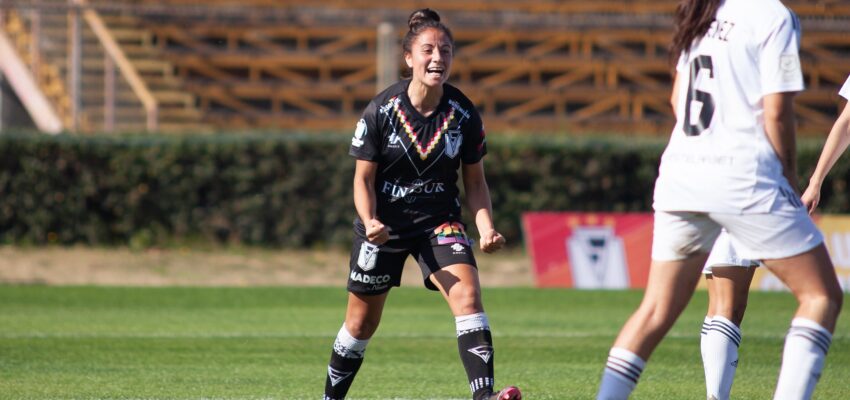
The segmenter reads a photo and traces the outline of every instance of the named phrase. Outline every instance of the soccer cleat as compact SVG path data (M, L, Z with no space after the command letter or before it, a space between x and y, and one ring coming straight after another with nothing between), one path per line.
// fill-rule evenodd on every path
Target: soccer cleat
M522 394L519 388L515 386L509 386L504 388L498 392L490 396L488 400L522 400Z

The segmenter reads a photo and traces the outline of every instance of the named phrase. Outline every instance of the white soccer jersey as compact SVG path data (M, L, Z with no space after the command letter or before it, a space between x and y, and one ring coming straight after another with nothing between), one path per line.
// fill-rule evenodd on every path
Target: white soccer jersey
M780 162L765 133L762 97L769 94L801 91L804 87L798 54L801 29L797 17L777 0L726 0L719 8L714 22L708 32L680 57L677 69L679 80L676 108L677 122L662 159L654 196L654 209L664 211L686 211L732 213L762 213L769 212L782 187L788 187Z
M841 89L840 88L839 95L840 95L845 98L845 99L850 100L850 76L848 76L848 78Z

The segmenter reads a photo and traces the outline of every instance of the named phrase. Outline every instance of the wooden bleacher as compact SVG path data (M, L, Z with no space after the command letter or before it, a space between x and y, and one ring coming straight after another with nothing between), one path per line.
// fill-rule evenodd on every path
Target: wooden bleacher
M114 32L144 32L144 42L121 42L129 54L145 54L139 67L165 71L162 75L145 74L150 82L171 79L182 92L186 108L193 108L203 122L218 129L274 128L308 131L321 130L348 131L376 90L376 24L389 18L396 23L398 38L404 36L406 14L423 4L413 0L354 0L344 1L270 0L136 1L90 1ZM671 34L670 21L676 2L657 0L599 1L433 0L427 5L440 11L454 33L457 46L451 80L478 105L489 131L547 133L570 132L605 132L666 135L672 125L668 102L671 82L666 48ZM803 20L802 59L808 90L798 97L798 120L802 134L825 135L838 112L839 101L836 90L850 72L850 2L837 0L786 2ZM399 57L399 72L404 70Z

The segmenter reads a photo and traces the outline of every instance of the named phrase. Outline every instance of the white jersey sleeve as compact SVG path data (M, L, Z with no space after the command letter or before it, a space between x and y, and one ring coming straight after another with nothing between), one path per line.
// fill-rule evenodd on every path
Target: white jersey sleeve
M766 37L762 43L759 64L759 70L761 78L762 95L785 92L794 92L804 90L804 85L799 56L800 27L798 18L789 9L788 18L780 19L774 28L768 32Z
M841 96L848 100L850 100L850 75L849 75L846 81L841 89L840 88L839 95Z

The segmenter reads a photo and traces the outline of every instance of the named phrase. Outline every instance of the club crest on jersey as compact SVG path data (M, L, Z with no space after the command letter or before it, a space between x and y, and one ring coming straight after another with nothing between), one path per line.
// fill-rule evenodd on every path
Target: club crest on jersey
M359 253L357 264L360 269L364 271L369 271L375 268L376 263L378 250L378 246L366 242L362 243Z
M367 133L368 128L365 119L360 119L357 124L354 135L352 139L352 146L357 147L361 147L364 143L363 138Z
M482 359L487 364L491 358L493 354L493 348L490 346L483 345L470 349L467 351Z
M463 137L460 130L448 130L445 139L445 154L451 158L455 158L459 152L463 139Z

